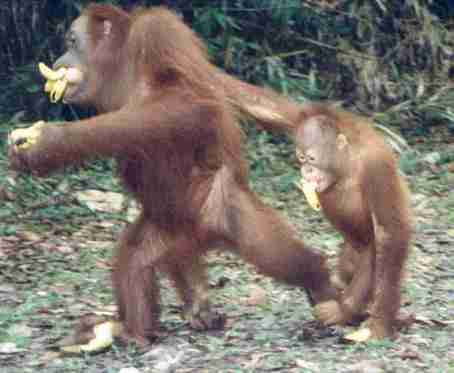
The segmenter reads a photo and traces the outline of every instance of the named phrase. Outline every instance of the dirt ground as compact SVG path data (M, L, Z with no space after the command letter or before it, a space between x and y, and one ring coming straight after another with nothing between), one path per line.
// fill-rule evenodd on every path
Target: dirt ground
M77 180L67 176L39 182L23 178L4 186L0 222L0 373L47 372L123 372L306 372L454 372L454 190L454 167L431 159L434 153L454 153L454 149L445 138L444 143L414 145L419 153L411 171L408 176L415 215L415 233L405 281L402 312L413 315L415 321L393 341L372 342L367 344L344 344L341 337L349 328L318 328L314 322L307 299L301 291L264 277L233 255L216 252L209 255L210 281L213 301L218 309L227 315L225 330L214 332L194 332L180 317L180 304L166 279L162 279L163 289L162 335L150 348L143 350L116 344L106 351L93 355L62 356L56 353L55 344L70 333L75 322L80 315L97 310L113 311L110 280L111 258L116 236L124 224L124 214L102 212L74 197L74 190L114 190L107 198L115 198L118 186L111 186L102 167L81 171ZM334 262L340 238L319 213L311 210L291 182L297 175L287 160L288 151L265 144L258 154L250 154L252 182L257 192L291 221L308 243L323 250ZM6 160L0 161L0 169L6 169Z

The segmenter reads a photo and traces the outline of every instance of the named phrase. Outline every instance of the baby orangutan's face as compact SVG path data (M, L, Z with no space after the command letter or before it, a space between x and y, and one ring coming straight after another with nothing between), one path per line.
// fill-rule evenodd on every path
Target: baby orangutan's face
M304 179L304 182L312 185L316 192L321 193L328 189L336 180L333 173L329 173L329 169L324 169L320 166L323 162L321 163L319 159L313 154L309 152L303 153L300 148L296 150L297 157L300 163L301 167L300 169L302 178Z
M301 174L304 182L312 185L316 192L321 193L325 191L342 177L343 171L346 166L342 163L346 158L346 151L348 148L348 142L345 136L337 132L333 124L330 123L329 119L323 116L316 116L306 121L298 130L296 136L296 154L301 166Z

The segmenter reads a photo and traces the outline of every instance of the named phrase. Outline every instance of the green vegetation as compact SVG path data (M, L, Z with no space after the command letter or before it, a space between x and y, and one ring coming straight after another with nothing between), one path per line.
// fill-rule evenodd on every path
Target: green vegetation
M392 1L370 0L327 1L317 0L293 0L187 1L183 0L153 1L110 1L127 9L137 5L155 5L164 3L178 11L206 41L213 60L227 71L253 83L268 85L298 99L324 99L341 102L344 106L360 112L372 115L382 124L399 126L402 130L425 132L431 125L444 125L454 130L453 91L449 80L453 76L454 38L451 17L453 11L449 1L412 0ZM2 89L0 96L0 116L5 121L25 121L60 118L71 119L84 113L59 105L50 106L41 92L42 88L36 65L38 61L52 62L61 51L63 34L69 23L88 1L31 1L7 0L0 7L0 29L2 33L2 43L0 47L0 78Z

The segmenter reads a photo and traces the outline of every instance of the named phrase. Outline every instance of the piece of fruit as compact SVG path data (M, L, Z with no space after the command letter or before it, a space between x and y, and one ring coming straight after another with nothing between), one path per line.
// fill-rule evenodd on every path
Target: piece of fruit
M55 85L56 81L51 81L49 80L45 82L44 91L47 93L53 92L52 91Z
M55 82L50 93L50 101L54 103L58 102L63 95L68 83L66 79L65 78Z
M56 81L65 77L67 69L63 67L55 71L50 68L43 63L41 61L38 65L39 70L42 75L48 80Z
M301 179L299 183L297 185L303 192L305 196L307 201L312 208L317 211L320 211L321 207L316 189L316 184L314 183L310 183L303 179Z
M347 341L360 343L361 342L365 342L372 338L371 337L372 334L370 329L368 328L362 328L355 331L344 336L343 339Z
M8 143L18 149L22 150L27 148L36 143L41 133L40 127L46 122L43 121L39 121L29 128L17 129L11 132L8 138Z
M122 331L122 325L120 322L112 321L108 321L94 326L93 331L96 337L92 339L86 344L64 346L60 347L61 351L69 353L96 352L104 349L112 345L114 338L120 335Z
M53 70L47 66L43 63L39 63L38 66L40 72L47 80L44 87L44 92L49 93L50 101L54 103L58 102L63 96L68 84L76 84L80 83L83 79L83 73L78 69L74 67L62 67L57 70Z

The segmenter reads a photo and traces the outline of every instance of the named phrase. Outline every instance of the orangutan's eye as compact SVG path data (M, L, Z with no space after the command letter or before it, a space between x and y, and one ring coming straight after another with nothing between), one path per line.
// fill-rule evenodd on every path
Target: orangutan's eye
M305 163L306 161L304 153L299 150L297 150L296 153L297 158L300 163Z
M78 44L76 36L72 32L68 34L66 38L66 45L68 49L75 48L77 48L77 44Z

